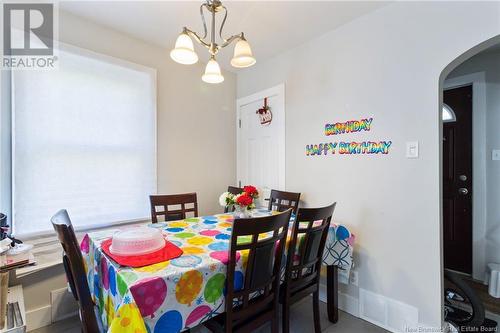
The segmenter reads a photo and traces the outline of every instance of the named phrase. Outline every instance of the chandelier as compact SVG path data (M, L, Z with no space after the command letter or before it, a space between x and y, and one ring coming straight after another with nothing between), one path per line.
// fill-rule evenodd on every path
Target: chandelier
M230 45L232 42L237 41L234 50L234 55L231 61L232 66L238 68L245 68L253 65L256 61L253 55L249 44L245 38L244 33L233 35L226 39L221 35L227 18L227 10L220 0L207 0L200 7L200 13L204 29L204 35L201 37L195 32L184 26L182 33L177 38L174 49L170 53L171 58L178 63L186 65L195 64L198 60L198 56L194 50L192 38L197 42L208 49L210 56L202 80L208 83L220 83L224 81L224 77L221 73L220 67L216 60L217 53L223 48ZM219 30L220 44L216 42L216 14L224 10L224 16ZM211 15L210 41L207 41L208 31L204 12L206 9Z

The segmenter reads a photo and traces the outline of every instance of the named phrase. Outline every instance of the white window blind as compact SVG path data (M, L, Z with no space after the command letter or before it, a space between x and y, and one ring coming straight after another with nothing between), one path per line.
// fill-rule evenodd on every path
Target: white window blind
M149 195L156 192L156 78L154 70L111 58L80 50L66 48L59 51L59 69L43 71L14 71L13 76L13 124L12 128L13 142L12 152L13 174L13 221L14 233L19 237L54 232L49 218L61 208L67 209L76 229L91 228L115 223L149 218Z

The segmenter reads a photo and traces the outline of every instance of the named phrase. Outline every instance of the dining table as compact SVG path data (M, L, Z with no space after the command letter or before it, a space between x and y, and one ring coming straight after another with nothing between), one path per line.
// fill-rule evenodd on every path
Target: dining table
M171 260L136 268L121 266L102 251L101 243L110 238L119 228L90 232L85 235L80 245L87 274L88 285L106 332L161 333L179 332L193 328L223 312L225 307L225 288L229 246L234 215L228 213L208 216L194 217L176 221L160 222L148 225L150 228L160 228L167 240L182 249L183 255ZM347 270L347 275L353 264L353 248L355 237L344 225L330 224L322 262L326 266L327 280L327 307L329 320L335 323L338 319L338 269ZM238 260L234 283L236 288L243 283L244 264L249 253L241 253ZM278 213L263 209L254 211L254 216L264 216ZM292 227L290 222L290 237Z

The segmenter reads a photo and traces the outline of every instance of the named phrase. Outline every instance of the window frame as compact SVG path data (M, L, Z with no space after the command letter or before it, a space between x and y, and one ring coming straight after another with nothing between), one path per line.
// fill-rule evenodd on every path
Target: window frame
M0 149L0 212L1 212L7 215L8 224L12 224L11 216L12 208L12 162L12 130L11 126L12 104L11 97L12 89L11 85L12 75L12 69L7 69L0 72L0 97L2 95L0 107L0 136L1 140Z
M130 61L107 55L58 41L58 48L60 50L96 60L99 60L130 69L147 73L151 78L152 89L151 93L154 123L153 126L154 143L152 161L154 168L154 193L150 194L156 194L158 190L158 148L158 134L157 130L158 126L158 109L157 96L158 94L157 69L139 64ZM14 182L15 176L15 140L13 140L15 132L15 107L14 103L15 85L15 74L11 72L10 79L10 109L6 111L10 112L10 139L11 137L9 158L10 170L10 205L9 209L10 213L9 219L11 226L10 232L16 236L16 231L14 214L15 200L15 186ZM149 215L142 218L114 222L110 224L93 224L75 227L75 231L84 232L108 228L114 228L121 225L141 223L151 220ZM50 238L54 235L52 230L27 233L22 234L23 240Z
M442 122L445 123L450 123L455 122L457 121L455 112L454 111L450 106L445 103L443 103L442 112ZM446 119L444 117L444 115L446 111L450 116L452 118Z

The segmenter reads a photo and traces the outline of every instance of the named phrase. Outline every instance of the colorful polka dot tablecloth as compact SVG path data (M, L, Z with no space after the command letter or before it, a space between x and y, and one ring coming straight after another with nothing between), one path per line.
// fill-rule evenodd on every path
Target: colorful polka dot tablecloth
M104 254L100 247L101 242L111 237L116 230L109 230L90 233L84 237L81 247L85 262L89 286L103 323L108 332L153 333L163 333L178 332L194 327L224 311L224 289L226 277L226 269L233 216L228 214L190 218L184 220L151 224L150 227L161 228L169 241L180 247L184 251L182 256L172 260L140 268L122 267ZM335 265L347 270L351 269L354 238L346 227L339 225L331 225L323 259L324 265ZM234 283L236 289L242 286L244 278L243 274L248 253L241 253L237 258L237 266ZM263 215L271 213L260 211Z

